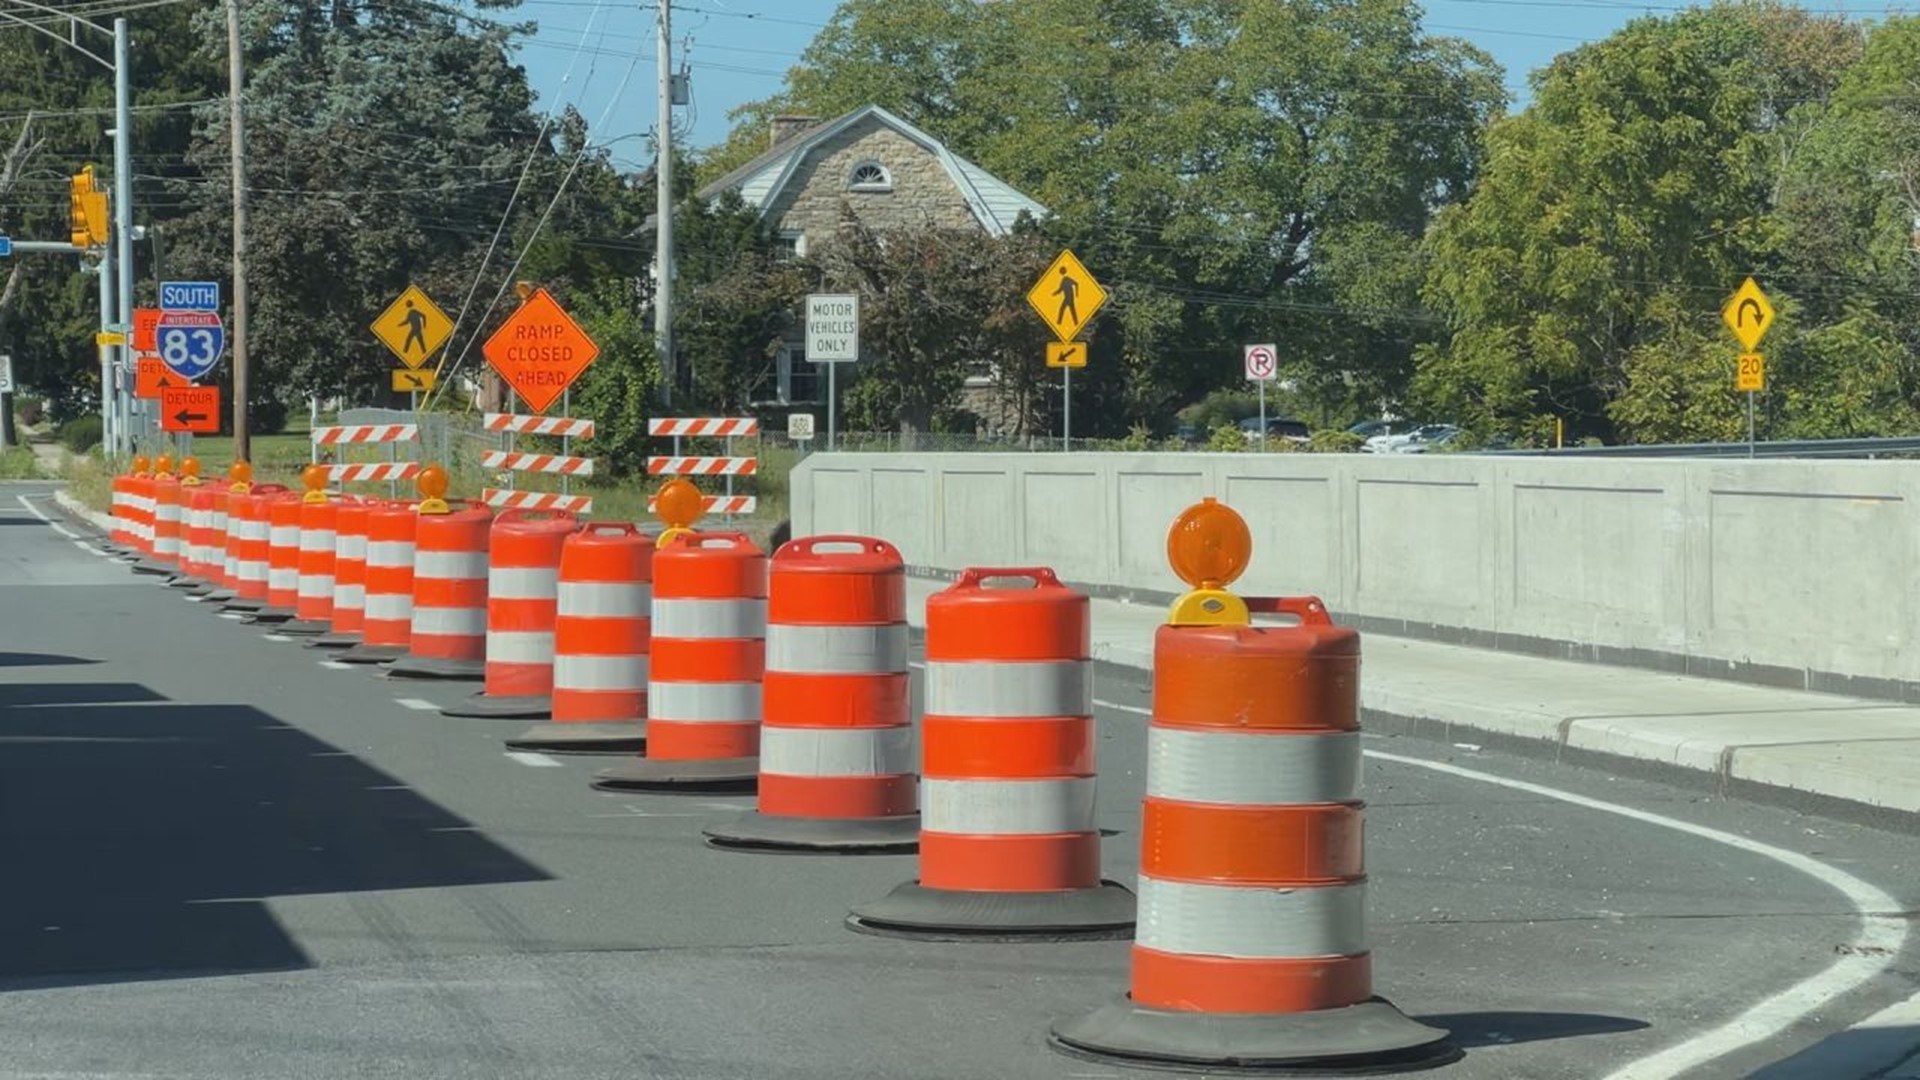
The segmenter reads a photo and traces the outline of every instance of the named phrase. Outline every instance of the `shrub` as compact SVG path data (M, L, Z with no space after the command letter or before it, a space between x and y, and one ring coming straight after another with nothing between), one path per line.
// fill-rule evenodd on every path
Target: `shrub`
M18 402L16 414L21 425L28 427L37 427L45 417L45 403L42 399L35 397Z
M1212 428L1209 433L1206 449L1212 452L1244 452L1250 447L1245 435L1237 425L1229 424L1220 424Z
M261 398L251 402L249 408L249 428L251 434L279 434L285 431L289 412L287 404L275 398Z
M102 419L96 415L88 415L74 418L62 424L58 432L59 441L69 450L75 453L84 453L102 442Z
M1313 453L1342 453L1357 452L1364 443L1364 437L1344 430L1324 429L1312 433L1308 448Z

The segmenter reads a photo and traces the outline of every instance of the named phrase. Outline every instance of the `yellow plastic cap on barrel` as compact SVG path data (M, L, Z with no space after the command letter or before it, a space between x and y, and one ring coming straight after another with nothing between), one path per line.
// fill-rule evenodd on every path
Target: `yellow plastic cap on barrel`
M306 490L302 498L303 503L323 503L327 501L327 494L325 490L328 480L328 471L326 466L316 463L303 468L301 479Z

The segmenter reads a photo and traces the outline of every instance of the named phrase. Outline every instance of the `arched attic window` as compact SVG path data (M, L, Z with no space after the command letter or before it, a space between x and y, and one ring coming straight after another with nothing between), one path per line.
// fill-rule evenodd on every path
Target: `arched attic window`
M887 169L877 161L868 160L855 165L849 176L848 189L853 192L887 192L892 190L892 178Z

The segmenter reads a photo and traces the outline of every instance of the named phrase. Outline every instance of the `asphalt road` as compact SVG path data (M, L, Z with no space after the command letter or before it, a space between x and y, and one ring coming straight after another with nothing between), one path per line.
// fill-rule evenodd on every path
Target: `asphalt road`
M448 719L425 706L471 692L471 684L404 682L321 666L319 653L228 619L87 549L81 527L58 519L44 485L0 485L0 1047L0 1075L185 1077L1078 1078L1150 1075L1060 1056L1045 1046L1049 1022L1091 1009L1126 989L1126 942L1023 945L914 943L848 933L844 913L914 875L913 857L772 856L713 851L698 842L700 824L748 805L749 798L608 795L585 782L607 759L509 756L499 742L526 722ZM1410 739L1370 739L1367 780L1376 989L1411 1014L1452 1029L1465 1057L1433 1075L1459 1079L1906 1075L1912 1064L1848 1073L1791 1054L1846 1051L1845 1028L1920 991L1920 949L1910 913L1920 906L1920 841L1901 834L1547 762ZM1129 671L1101 670L1102 808L1107 876L1131 882L1143 767L1145 686ZM1895 1034L1920 1049L1920 1026Z

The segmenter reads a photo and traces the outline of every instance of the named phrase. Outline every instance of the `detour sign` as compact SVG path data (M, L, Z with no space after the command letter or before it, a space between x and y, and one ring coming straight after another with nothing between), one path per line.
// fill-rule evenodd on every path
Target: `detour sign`
M544 413L598 356L598 347L544 288L536 290L482 346L486 360L536 413Z

